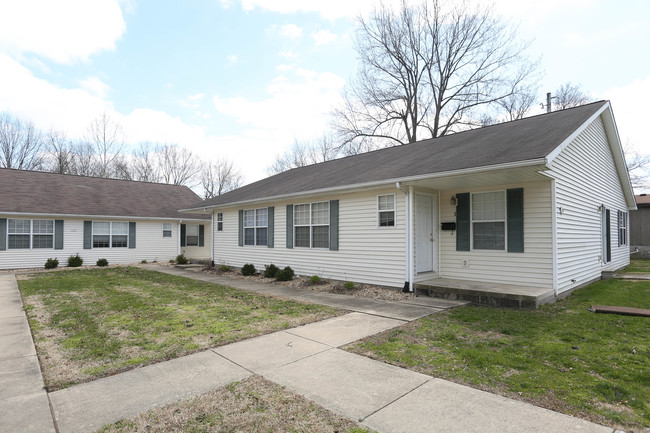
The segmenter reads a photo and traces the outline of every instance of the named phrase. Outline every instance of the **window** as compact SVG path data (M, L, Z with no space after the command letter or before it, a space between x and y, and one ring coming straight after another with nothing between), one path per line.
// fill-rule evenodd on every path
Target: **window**
M395 227L395 197L392 193L388 195L378 195L378 223L379 227Z
M473 239L473 249L494 250L505 250L505 222L506 218L505 191L496 191L498 192L477 193L473 193L471 199L471 214Z
M8 238L7 249L52 249L54 246L54 220L10 219L8 219L7 232Z
M14 219L8 219L8 249L30 249L30 220Z
M317 203L294 205L294 223L295 229L294 244L296 247L317 248L329 248L329 233L330 229L329 224L329 202L321 202Z
M54 220L33 220L32 223L33 227L32 232L32 248L41 248L50 249L54 247Z
M627 225L628 213L623 211L618 211L618 246L627 245Z
M268 208L258 208L260 209L244 210L244 245L249 245L268 246Z
M172 223L163 223L162 226L162 233L163 237L172 237Z
M186 246L198 246L199 244L199 226L194 224L190 225L189 223L186 227Z
M92 248L124 248L128 247L129 222L103 222L93 221L92 226Z
M223 213L217 213L217 231L223 231Z

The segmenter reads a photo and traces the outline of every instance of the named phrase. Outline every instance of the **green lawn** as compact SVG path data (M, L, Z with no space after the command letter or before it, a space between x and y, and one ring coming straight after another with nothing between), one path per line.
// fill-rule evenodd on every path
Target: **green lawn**
M277 299L181 277L130 267L117 267L108 269L74 270L35 274L19 280L19 287L23 297L48 389L52 390L154 362L178 357L200 350L338 315L340 311L327 307Z
M443 314L433 315L353 344L348 350L431 375L459 382L616 427L635 428L650 427L650 318L593 313L587 310L593 304L650 308L650 283L607 279L577 291L568 298L534 311L525 311L469 306L457 308Z
M622 272L637 273L650 273L650 259L642 259L632 259L629 265L622 270Z

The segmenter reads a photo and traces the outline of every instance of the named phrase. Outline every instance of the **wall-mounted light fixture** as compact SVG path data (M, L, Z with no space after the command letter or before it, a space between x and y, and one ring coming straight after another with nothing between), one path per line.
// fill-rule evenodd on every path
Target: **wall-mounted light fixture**
M450 202L451 206L457 206L457 199L455 195L451 197Z

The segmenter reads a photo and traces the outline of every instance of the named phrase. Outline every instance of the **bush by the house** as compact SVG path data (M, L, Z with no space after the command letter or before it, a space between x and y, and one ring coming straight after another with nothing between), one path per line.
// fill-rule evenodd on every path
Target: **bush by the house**
M283 269L276 272L275 277L277 281L289 281L293 279L294 275L295 275L293 269L288 266Z
M344 284L344 287L349 290L351 290L355 288L355 286L354 282L348 281L347 280Z
M322 281L321 277L317 275L313 275L309 277L309 283L313 285L317 285L321 283Z
M271 265L265 265L264 277L267 278L275 278L275 277L277 273L280 269L275 265L273 264L269 264Z
M143 264L147 264L147 260L145 259L144 259L139 263Z
M103 267L108 266L108 260L104 258L101 258L97 260L96 265L100 267Z
M59 263L58 259L57 258L51 259L53 258L48 258L44 265L45 269L53 269L58 267Z
M241 269L241 272L243 276L252 276L256 274L256 269L254 265L249 263L250 264L244 264Z
M73 256L69 256L68 261L68 266L71 267L78 267L82 266L83 262L83 259L79 256L78 252L77 254Z
M224 264L219 266L219 270L222 272L226 272L230 271L230 267L229 266Z
M189 262L189 261L184 254L181 254L176 257L176 264L183 265L188 264Z

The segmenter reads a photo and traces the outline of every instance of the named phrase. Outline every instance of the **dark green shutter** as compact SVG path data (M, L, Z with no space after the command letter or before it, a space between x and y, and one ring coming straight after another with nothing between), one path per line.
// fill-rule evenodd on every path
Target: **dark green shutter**
M54 249L63 249L64 241L64 221L62 220L55 220L54 223L55 234L54 235Z
M83 238L83 248L86 249L91 249L92 247L92 221L84 221Z
M524 191L522 187L517 189L507 189L507 243L508 241L507 250L509 252L524 252L524 196L523 198Z
M243 240L244 232L244 212L243 210L239 210L238 215L238 244L241 248L244 244Z
M200 225L199 226L199 247L204 247L204 234L205 236L204 230L205 232L204 225L202 224Z
M457 202L456 213L456 251L470 251L470 193L461 193L456 195Z
M339 251L339 200L330 200L330 245L329 249L333 251Z
M182 247L186 246L186 226L185 224L181 224L180 233L180 246Z
M606 261L608 264L611 260L611 221L610 210L606 208L605 214L606 212Z
M293 248L293 205L286 205L286 248Z
M267 245L270 249L274 247L274 207L272 206L268 208L268 218L267 241Z
M0 250L6 250L7 246L7 219L5 218L0 218Z
M617 235L618 241L618 245L619 247L622 245L621 240L622 242L621 235L621 228L620 230L621 224L621 211L617 211L617 226L618 237Z
M128 248L136 248L136 222L129 222L129 244Z

